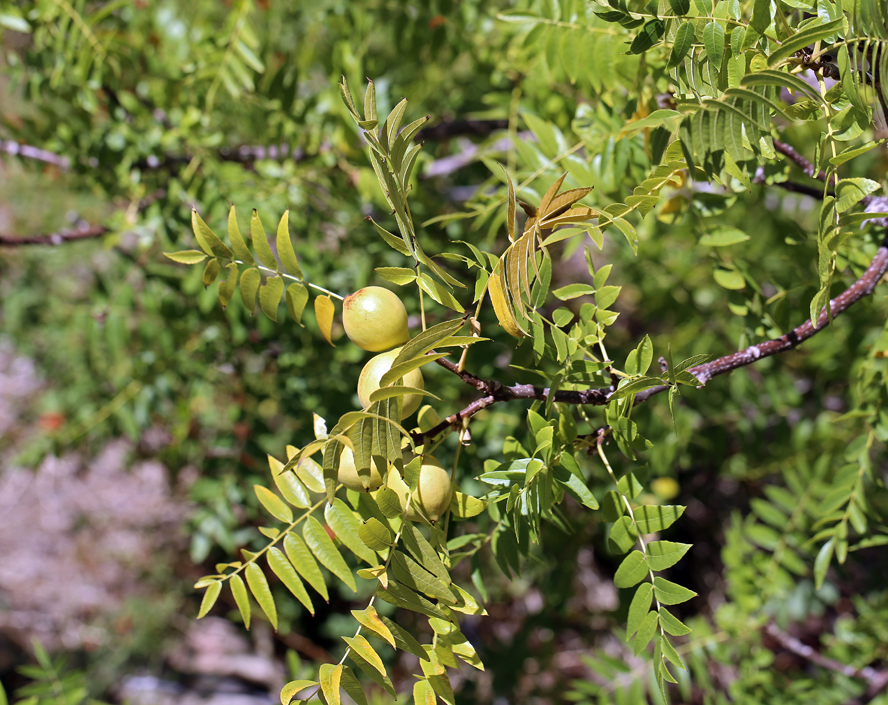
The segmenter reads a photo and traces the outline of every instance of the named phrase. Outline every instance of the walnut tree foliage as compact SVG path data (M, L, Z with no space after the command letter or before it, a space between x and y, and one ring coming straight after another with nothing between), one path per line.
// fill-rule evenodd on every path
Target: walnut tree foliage
M29 13L10 7L3 26L34 33L27 88L35 97L69 91L85 130L60 130L43 145L78 156L73 169L85 172L120 137L125 156L91 185L133 200L142 219L154 212L177 236L156 235L164 252L204 286L204 316L262 313L262 325L298 328L301 343L322 351L294 374L317 379L331 397L361 368L339 332L340 299L365 283L355 259L372 260L372 280L395 288L418 322L367 409L305 406L302 424L270 453L251 500L264 513L259 538L199 581L202 617L229 595L248 628L255 603L274 628L293 597L310 614L335 591L358 594L340 660L300 674L281 691L281 701L368 702L367 693L397 694L389 672L391 648L414 656L413 701L456 703L449 674L463 666L500 669L460 628L465 619L485 616L501 581L535 578L551 546L580 535L611 561L621 606L610 626L625 646L590 652L585 659L595 677L574 682L565 695L575 702L769 702L873 700L888 682L878 663L885 655L885 464L888 327L880 282L888 267L884 186L888 7L876 0L549 2L497 6L445 4L402 24L375 9L322 5L319 36L376 22L382 36L398 37L391 67L367 54L363 82L350 44L331 42L331 59L307 81L276 55L287 42L277 26L301 14L270 20L246 1L219 12L217 36L190 31L177 74L123 86L138 48L116 41L132 19L115 9L43 3ZM420 139L449 94L464 113L506 125L471 146L471 173L462 184ZM250 119L296 140L311 155L303 167L256 162L256 174L226 165L221 137L244 137ZM434 453L449 467L457 490L443 519L412 523L391 484L416 488L422 455ZM375 493L347 491L336 481L340 455L347 446L365 477L375 465L389 484ZM716 578L697 547L679 540L705 519L718 528L697 542L719 552L725 580L718 604L701 604ZM339 217L346 217L356 244L347 257L328 257L311 230ZM402 376L419 367L428 375L418 417L401 421ZM785 629L825 613L834 619L815 656ZM121 120L92 121L91 104L107 83ZM467 65L485 75L483 110L460 84ZM145 168L172 144L188 154L170 174ZM421 616L424 626L414 633L398 623L401 611ZM147 147L159 109L172 124ZM339 193L303 197L313 180ZM672 492L677 467L693 491ZM803 663L775 668L780 649ZM144 209L137 203L151 188L165 191ZM166 91L180 92L168 107L151 106ZM41 133L37 119L16 129L33 138ZM845 394L841 412L828 407L831 391ZM444 175L434 188L423 170ZM419 62L405 78L405 55ZM407 99L392 99L395 81Z

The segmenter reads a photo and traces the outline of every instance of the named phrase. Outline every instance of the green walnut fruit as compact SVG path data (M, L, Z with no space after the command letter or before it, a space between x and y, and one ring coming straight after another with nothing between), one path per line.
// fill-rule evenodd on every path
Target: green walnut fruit
M358 474L352 450L346 446L341 453L338 474L338 481L349 489L357 491L375 491L384 484L383 480L375 464L371 462L370 472L369 476L364 476L368 481L368 485L366 488L362 481L362 477Z
M373 352L382 352L404 344L409 338L407 313L404 305L396 294L382 287L370 286L361 289L345 298L343 304L343 326L348 337L362 349Z
M390 370L393 362L400 352L400 347L373 357L363 368L359 378L357 391L362 404L365 409L371 404L370 397L373 392L380 388L380 380L384 374ZM422 395L414 394L408 394L401 397L402 401L402 420L413 414L418 408L422 399ZM418 368L407 373L403 378L402 385L420 389L424 389L424 382L422 374Z
M449 474L433 456L425 456L421 466L416 490L411 495L411 499L406 516L410 521L420 521L420 514L414 509L417 505L422 508L428 518L434 523L446 512L450 504L453 490L451 479ZM402 509L406 505L409 488L397 472L390 472L388 486L398 494Z

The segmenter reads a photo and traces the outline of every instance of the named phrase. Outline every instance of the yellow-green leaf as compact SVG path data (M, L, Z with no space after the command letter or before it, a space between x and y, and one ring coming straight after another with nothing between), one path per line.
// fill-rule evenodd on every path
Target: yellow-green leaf
M402 529L402 539L406 548L421 566L436 576L447 585L451 584L450 572L418 528L412 522L407 522Z
M332 341L332 327L335 309L332 299L328 296L316 296L314 304L316 317L319 328L322 334L329 344L335 347Z
M254 486L254 491L261 504L269 513L280 521L290 524L293 520L292 512L289 506L275 494L266 488L258 484Z
M387 625L383 622L380 616L372 605L363 610L352 610L351 613L359 623L371 632L388 642L393 648L396 647L395 639Z
M246 628L249 629L251 612L246 587L240 575L234 574L229 580L230 587L234 598L244 622Z
M223 309L228 305L235 292L239 273L238 264L232 263L226 266L229 271L227 279L223 282L219 282L218 296Z
M304 309L309 297L308 291L306 287L299 283L291 283L286 290L285 299L287 308L290 315L297 324L302 325L302 317Z
M643 505L634 510L634 515L639 533L644 534L659 532L669 527L683 514L685 507L680 505Z
M327 587L317 562L303 540L291 531L284 539L284 548L290 561L299 574L322 596L325 601L329 603L329 597Z
M289 682L281 689L280 698L281 705L289 705L290 703L297 694L303 690L319 685L318 681L306 680L303 679Z
M488 280L488 289L495 314L500 324L509 335L519 338L523 338L524 334L518 326L509 301L507 290L500 274L502 267L502 260L500 260Z
M306 608L314 616L314 608L309 596L295 570L291 563L281 551L275 547L270 547L267 553L267 560L270 568L275 574L294 595Z
M358 532L361 539L365 545L374 551L380 552L385 550L392 545L393 535L389 528L376 518L372 517L359 526Z
M472 645L467 641L462 642L451 645L451 649L456 656L478 670L485 671L483 663Z
M451 511L456 517L463 518L469 518L480 514L487 507L487 502L463 493L455 491L452 496L450 505Z
M336 498L333 503L326 506L325 511L325 518L328 524L333 530L337 538L359 558L372 566L378 562L375 553L367 547L361 538L359 530L361 525L360 521L341 499Z
M221 582L217 580L211 583L207 588L202 599L198 615L197 619L199 619L206 615L215 603L221 591Z
M219 259L210 259L207 263L204 270L202 280L205 287L209 287L216 279L220 271L221 267Z
M353 638L342 636L343 640L355 651L370 664L379 671L382 676L387 676L386 670L380 657L365 638L361 634Z
M206 224L197 213L196 209L192 209L192 228L199 245L204 252L211 256L219 256L232 259L232 252L213 232Z
M248 585L253 595L271 623L275 631L277 630L277 616L276 607L264 573L254 562L247 566L245 571Z
M261 262L267 267L277 272L278 270L278 264L272 252L263 226L259 217L256 209L253 209L251 220L251 233L253 246Z
M296 507L304 509L311 506L311 500L306 488L293 471L291 470L283 472L284 464L279 461L269 454L268 459L272 477L275 484L281 494L287 502Z
M417 640L407 631L395 623L387 617L380 615L380 619L389 629L395 640L397 648L412 654L423 660L429 660L429 656Z
M276 238L277 251L283 265L287 272L300 280L304 278L303 274L299 266L289 233L288 224L289 208L283 215L280 221L277 229Z
M399 551L395 551L391 567L396 580L408 587L447 604L452 604L456 601L444 582L432 574L407 555Z
M178 263L190 265L201 263L207 258L207 255L202 252L195 250L187 250L171 253L163 253L166 257Z
M359 682L351 669L347 666L343 666L340 684L349 696L355 701L356 705L369 705L366 696Z
M353 651L349 651L348 656L360 669L378 685L389 693L392 698L397 698L396 693L390 680L386 677L381 676L379 672L358 654Z
M236 257L249 265L254 265L254 260L250 251L245 242L237 224L235 208L232 204L230 210L228 220L228 233L232 248Z
M260 306L267 317L276 322L278 307L284 291L284 284L282 279L278 275L267 279L264 285L260 288L259 295Z
M333 665L329 664L323 664L320 668L319 677L321 688L328 705L341 705L340 692L340 685L343 668L342 664Z
M637 550L633 550L622 562L615 573L614 580L615 586L619 588L626 588L634 586L646 577L648 573L648 568L646 563L644 554Z
M322 526L314 517L310 516L306 519L303 531L303 536L307 545L320 562L354 592L357 592L354 577L343 558Z
M257 295L261 280L261 276L259 270L255 268L250 268L243 272L240 279L240 290L242 299L245 306L252 314L255 308Z
M436 701L436 697L433 689L430 683L426 680L419 680L414 684L413 695L415 705L435 705Z

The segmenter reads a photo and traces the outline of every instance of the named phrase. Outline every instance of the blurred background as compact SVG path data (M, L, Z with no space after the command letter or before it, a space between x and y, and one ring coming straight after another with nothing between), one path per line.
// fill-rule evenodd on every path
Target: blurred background
M287 207L297 254L307 277L343 295L378 280L374 266L405 266L364 217L393 228L359 134L342 106L337 83L343 75L357 94L372 77L382 113L407 96L407 121L430 114L411 198L416 223L444 217L420 232L426 251L456 250L460 239L497 254L505 248L504 210L488 207L502 191L499 161L521 180L538 175L518 196L531 201L565 170L569 187L595 185L592 204L624 199L651 168L647 134L622 135L623 125L656 102L662 81L634 90L640 58L623 54L625 35L578 1L529 3L465 0L281 3L250 1L5 2L0 3L0 680L10 702L210 703L224 705L276 702L281 685L342 654L341 639L363 597L335 593L312 617L275 582L281 625L277 633L259 619L247 633L224 598L198 623L194 580L261 540L253 484L268 482L267 458L312 439L312 413L334 420L358 405L355 384L365 355L353 345L323 343L308 307L304 327L248 313L237 296L224 311L197 269L171 263L162 252L193 248L191 206L219 233L234 203L244 232L255 207L270 231ZM648 501L689 506L667 538L695 545L672 579L700 593L678 613L696 629L683 650L694 677L675 691L686 702L796 702L821 692L821 702L844 702L858 693L860 682L811 665L761 631L771 617L804 642L859 666L879 662L888 643L888 573L878 541L862 546L815 591L810 487L845 463L847 449L873 433L873 518L884 508L884 450L878 424L883 359L887 297L881 290L804 348L684 394L672 419L664 396L639 409L636 421L656 446L644 456ZM587 243L597 266L615 264L608 283L623 286L607 348L620 361L648 332L658 355L724 354L802 323L817 286L816 201L775 187L788 171L777 169L749 192L676 188L638 228L641 243L637 259L620 234L609 232L602 250L578 236L562 243L553 286L584 276ZM604 519L568 500L563 510L576 531L566 536L550 526L522 574L509 581L488 554L483 567L489 616L462 625L488 667L484 673L459 671L452 677L460 703L656 702L643 659L635 659L621 637L629 604L611 582L620 559L607 549ZM511 441L523 442L525 409L502 406L478 417L461 465L463 489L479 492L472 478ZM481 320L499 343L469 361L473 373L510 383L532 380L509 364L532 368L532 354L498 333L491 310ZM464 406L473 396L441 370L430 370L426 383L439 397L442 417ZM863 229L858 250L839 262L847 286L871 258L879 237ZM752 239L732 248L703 248L698 240L718 225L743 229ZM408 689L416 663L398 653L387 664L400 691ZM884 150L855 161L859 173L885 173ZM605 474L588 458L589 485L598 498L609 488ZM809 145L821 128L809 122L786 133L798 145ZM727 289L715 272L740 271L748 283ZM428 629L408 615L398 616L412 630Z

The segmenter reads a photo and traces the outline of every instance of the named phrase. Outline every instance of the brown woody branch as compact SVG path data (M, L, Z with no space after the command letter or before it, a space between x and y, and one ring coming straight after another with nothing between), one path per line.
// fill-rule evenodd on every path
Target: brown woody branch
M508 119L479 120L463 119L441 122L435 125L421 129L415 137L415 141L445 141L453 137L464 136L485 137L498 130L507 129L509 124Z
M888 670L877 670L871 667L856 668L825 656L811 647L780 629L773 622L764 627L764 632L776 641L780 646L793 654L822 668L852 678L863 679L867 685L865 693L851 701L848 705L864 705L870 702L888 687Z
M831 321L829 311L835 319L864 297L870 295L888 270L888 236L887 234L872 261L862 276L840 295L830 301L829 310L825 307L819 315L816 326L809 320L779 338L755 345L688 370L704 386L713 378L751 364L768 357L791 350L826 328ZM482 392L484 396L444 420L428 431L414 434L414 441L420 443L435 437L449 428L458 428L463 420L498 402L517 400L549 400L551 389L527 384L507 387L497 380L485 380L459 369L455 364L440 358L436 363L457 375L466 383ZM557 390L554 395L554 402L585 405L606 405L616 388L612 387L582 390ZM643 403L652 397L669 389L665 384L636 393L635 403ZM602 437L600 430L595 435Z
M103 226L92 226L79 230L63 231L47 234L22 236L16 235L0 234L0 246L41 245L57 246L68 242L99 237L108 233L109 229Z
M32 159L53 165L63 170L67 170L71 163L70 159L42 149L10 140L0 140L0 152L28 159Z

